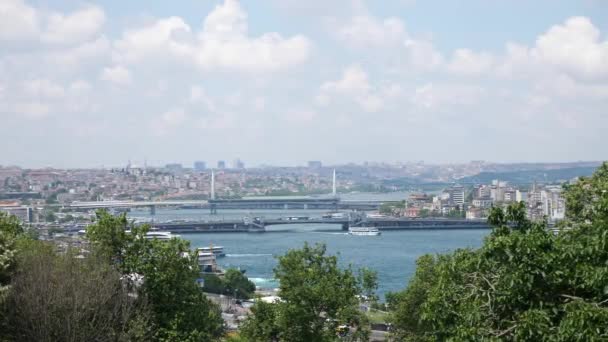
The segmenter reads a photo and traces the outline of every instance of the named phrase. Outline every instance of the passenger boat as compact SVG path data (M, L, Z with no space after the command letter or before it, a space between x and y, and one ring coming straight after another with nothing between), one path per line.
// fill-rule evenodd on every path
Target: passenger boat
M223 249L223 246L214 246L212 245L208 247L198 247L197 250L199 252L208 253L212 253L217 257L224 257L225 255L225 253Z
M219 276L223 276L224 272L216 263L216 257L214 253L210 252L205 252L197 251L197 260L199 268L201 275L212 274Z
M376 236L381 235L381 232L375 227L362 226L360 227L349 227L349 233L350 235L363 236Z
M172 238L178 238L179 236L180 235L175 235L170 232L153 231L149 231L148 233L147 231L145 238L148 239L168 240Z

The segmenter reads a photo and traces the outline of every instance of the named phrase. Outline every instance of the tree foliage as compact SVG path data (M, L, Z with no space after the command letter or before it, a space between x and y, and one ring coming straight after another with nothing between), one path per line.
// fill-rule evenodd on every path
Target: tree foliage
M3 292L10 281L11 275L14 270L17 239L24 231L20 223L16 217L7 214L7 213L0 211L0 298Z
M75 253L71 250L62 255L55 254L51 245L38 241L33 241L24 246L19 252L17 269L3 311L7 313L6 336L15 341L147 341L151 336L151 325L150 318L145 299L135 299L123 285L120 274L103 259L91 254L85 258L77 258Z
M204 275L205 282L204 291L212 293L234 296L239 299L248 299L252 297L256 288L255 284L247 278L243 272L237 269L231 268L226 270L223 278L213 274Z
M291 341L296 342L321 341L333 341L338 339L336 329L343 324L351 326L350 340L366 340L368 332L366 319L358 309L358 295L360 295L360 287L355 276L350 269L338 268L336 256L327 256L325 245L310 246L306 243L302 249L291 250L281 257L274 271L275 277L280 282L279 295L281 300L273 304L258 302L252 309L252 314L241 330L243 336L249 341Z
M421 341L441 340L466 341L481 340L603 341L608 339L608 195L605 190L608 183L608 167L605 163L592 177L582 179L565 189L570 230L564 230L555 236L544 224L527 221L524 205L514 203L505 210L497 208L492 210L489 220L495 227L480 249L461 249L449 254L434 256L427 255L419 259L416 273L405 290L391 297L392 317L396 336L401 340Z
M166 241L145 239L149 226L135 226L127 220L125 215L115 217L104 211L98 211L96 223L87 229L87 236L95 248L118 267L124 275L130 276L135 275L143 276L143 284L139 290L148 300L157 330L155 338L160 341L208 341L216 339L223 334L223 322L218 307L208 300L196 282L199 275L199 271L195 253L191 253L189 241L176 238Z

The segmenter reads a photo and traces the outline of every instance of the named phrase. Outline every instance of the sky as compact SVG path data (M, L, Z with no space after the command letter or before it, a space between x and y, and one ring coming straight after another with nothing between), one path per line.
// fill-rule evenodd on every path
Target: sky
M125 165L128 161L158 165L175 162L191 165L193 161L244 160L247 165L301 165L310 160L320 160L327 164L370 161L381 162L418 161L449 163L482 160L505 162L608 160L608 0L561 1L557 0L386 0L244 0L150 1L0 0L0 165L18 165L26 167L92 167Z

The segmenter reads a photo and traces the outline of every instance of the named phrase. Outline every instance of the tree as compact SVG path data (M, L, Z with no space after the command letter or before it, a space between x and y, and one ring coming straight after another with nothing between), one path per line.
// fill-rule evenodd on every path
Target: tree
M80 259L71 250L62 255L55 254L51 245L38 241L32 241L19 250L18 269L11 284L5 308L7 324L5 329L6 337L16 341L146 341L150 338L151 324L146 302L143 298L135 299L121 281L120 274L103 259L93 255Z
M493 208L488 221L495 227L480 249L463 249L444 255L421 257L418 268L407 289L392 298L394 302L392 317L396 334L403 340L493 340L598 341L608 339L608 222L608 193L604 191L608 180L608 168L605 163L590 179L583 179L565 189L567 208L571 208L566 225L572 228L555 235L542 223L531 222L526 218L525 205L513 204L505 209Z
M566 200L566 217L569 222L577 224L596 222L600 221L606 223L608 220L608 162L604 162L591 177L580 177L576 183L565 186L564 196Z
M393 209L393 205L390 203L382 203L379 209L379 213L384 214L392 214Z
M426 255L419 258L416 263L417 265L416 272L405 290L397 293L390 293L386 294L387 305L391 312L390 320L396 333L397 340L414 340L418 337L422 337L430 328L424 321L420 320L422 305L428 298L431 287L435 282L435 267L436 261L434 257L430 255Z
M104 211L98 211L97 221L87 229L87 235L93 247L103 256L120 270L123 275L131 275L135 274L143 276L143 284L140 291L147 299L153 315L153 320L157 329L154 338L160 341L207 341L218 339L223 333L223 322L218 307L208 300L196 282L199 272L196 254L192 252L188 241L176 238L168 241L150 240L145 237L149 229L147 225L137 226L128 221L125 215L115 217Z
M98 210L96 213L96 222L86 228L86 236L91 243L98 252L115 261L122 261L125 257L128 248L134 243L134 237L126 232L134 226L127 220L126 213L119 216L114 216L104 210ZM145 230L143 234L145 237Z
M356 278L350 269L339 269L336 256L327 256L325 245L310 246L306 243L303 248L288 251L285 255L279 258L278 265L274 270L275 278L280 281L279 294L281 300L273 304L256 303L252 309L252 314L244 326L241 334L249 341L272 341L276 340L297 342L314 341L333 341L338 339L336 329L343 324L353 327L350 339L367 339L369 333L366 319L357 308L360 291Z
M11 276L15 268L15 258L17 250L18 239L25 232L20 222L16 217L0 211L0 304L11 280Z
M231 268L227 270L222 278L214 274L207 274L202 277L205 279L204 292L234 296L239 299L247 299L251 298L256 288L254 283L252 282L239 270Z
M199 341L209 341L217 338L223 334L223 321L220 314L219 308L209 301L196 283L199 273L195 254L190 252L188 242L181 239L172 239L168 241L148 240L150 246L144 253L144 257L132 262L133 271L144 276L143 292L149 300L159 330L156 337L160 340Z
M235 295L239 299L247 299L251 298L256 288L254 283L252 282L239 270L233 268L227 270L224 275L225 290L226 294Z
M358 281L360 285L362 294L366 297L366 300L372 302L370 303L375 303L378 299L376 293L378 286L377 272L371 269L367 268L360 268L358 275Z
M244 322L240 328L240 332L244 339L250 342L275 342L280 340L282 328L279 324L279 305L275 303L267 303L263 301L258 301L251 309L251 313L248 319Z

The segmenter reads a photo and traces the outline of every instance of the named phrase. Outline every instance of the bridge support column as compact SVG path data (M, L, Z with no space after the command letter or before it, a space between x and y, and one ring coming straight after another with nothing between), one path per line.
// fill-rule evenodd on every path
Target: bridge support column
M289 209L289 206L286 202L283 206L283 207L285 210Z
M210 214L212 215L216 215L217 213L217 205L214 203L210 205Z
M349 223L343 223L342 226L342 230L344 231L348 231L349 227Z
M154 216L156 213L156 207L155 205L151 205L150 208L150 215Z

